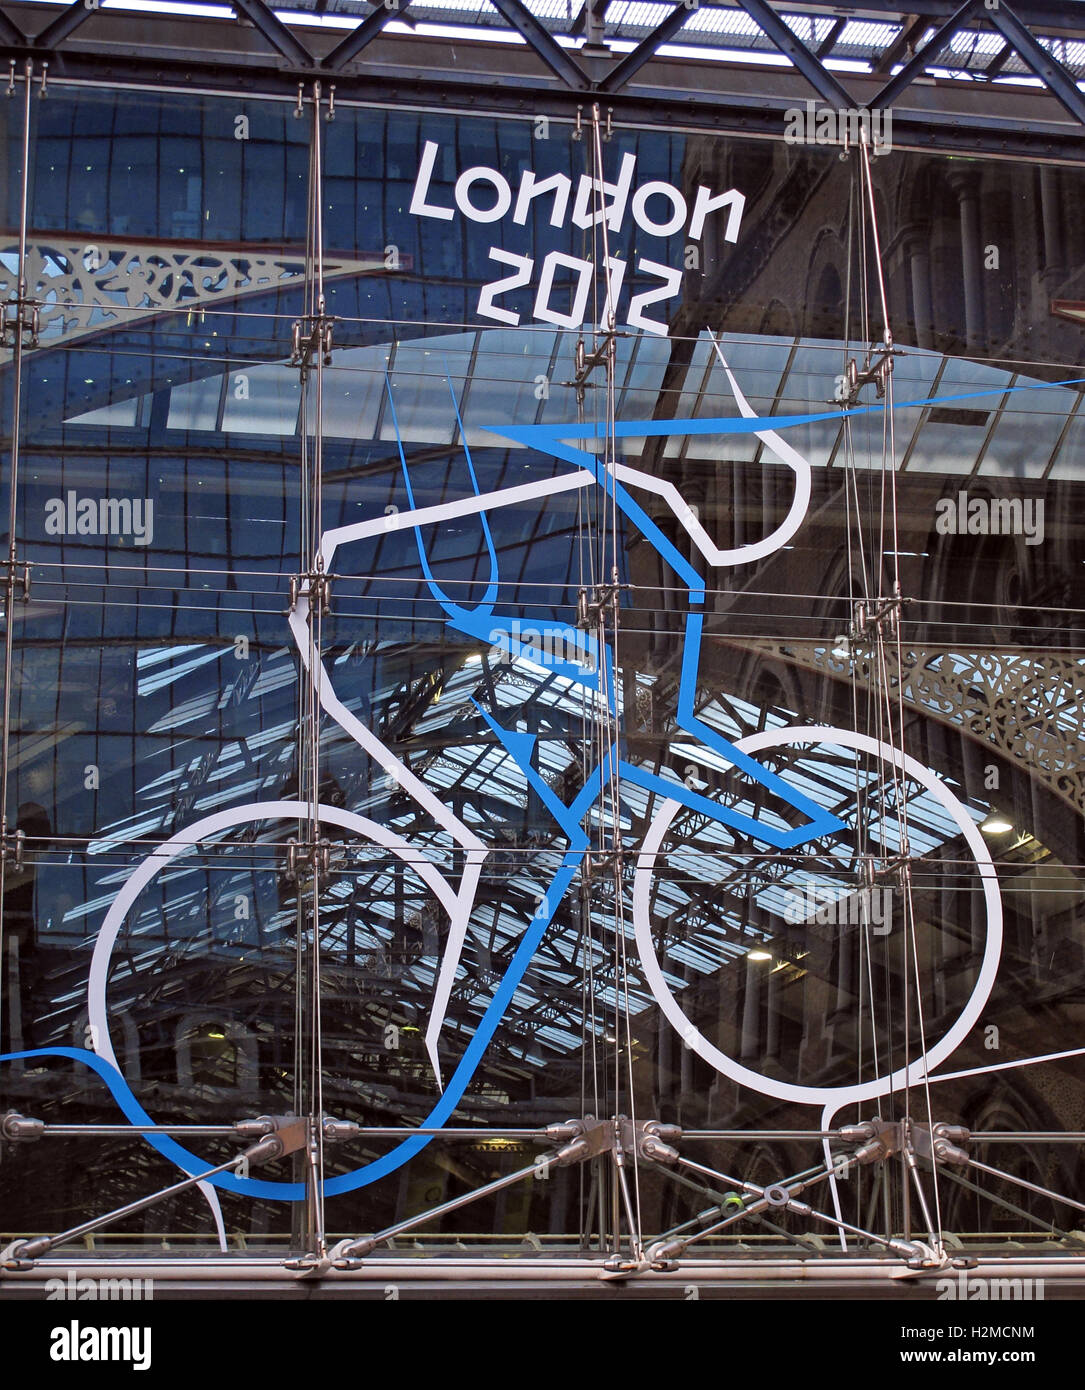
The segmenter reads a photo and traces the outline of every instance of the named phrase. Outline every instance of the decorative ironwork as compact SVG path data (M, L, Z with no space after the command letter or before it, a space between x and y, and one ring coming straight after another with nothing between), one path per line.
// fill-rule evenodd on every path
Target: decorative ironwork
M200 311L215 303L231 301L237 297L306 283L304 255L275 255L233 247L172 242L142 242L111 236L80 241L72 240L31 243L27 248L28 301L37 305L38 339L42 346L105 329L139 325L143 316L139 312ZM325 263L326 280L388 270L383 252L354 259L328 257ZM12 243L0 249L0 298L13 299L17 294L17 245ZM398 269L409 261L401 255Z
M1041 649L1021 649L972 653L949 647L928 646L902 651L903 698L927 716L956 728L1026 768L1030 774L1080 813L1085 813L1085 773L1080 752L1085 731L1085 659ZM841 680L855 679L861 687L871 689L880 683L871 658L861 652L839 655L833 640L796 640L781 642L754 640L738 644Z

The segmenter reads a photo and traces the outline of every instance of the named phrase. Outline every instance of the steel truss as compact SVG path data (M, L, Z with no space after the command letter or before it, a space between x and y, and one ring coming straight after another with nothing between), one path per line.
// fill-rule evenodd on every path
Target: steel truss
M977 1256L951 1254L928 1207L924 1176L928 1165L955 1181L967 1171L1014 1184L1078 1212L1083 1204L971 1157L971 1139L1012 1144L1078 1142L1081 1135L1018 1133L976 1136L942 1123L876 1119L824 1131L683 1131L656 1121L585 1117L536 1131L442 1130L440 1140L507 1134L550 1146L533 1162L437 1207L384 1229L331 1242L320 1203L323 1145L426 1131L363 1127L329 1119L322 1112L319 1046L316 1040L297 1068L307 1073L295 1116L244 1120L232 1126L190 1126L176 1132L258 1140L241 1153L205 1171L57 1234L16 1240L0 1256L0 1282L31 1289L50 1275L47 1254L221 1172L295 1153L303 1155L310 1196L299 1237L308 1254L288 1261L240 1261L233 1278L258 1284L321 1281L433 1280L439 1276L385 1257L385 1246L443 1216L553 1167L587 1165L592 1175L588 1210L599 1207L599 1250L591 1256L547 1261L545 1279L565 1286L588 1280L684 1284L693 1276L739 1281L757 1279L851 1281L922 1280L977 1267ZM388 23L375 9L352 34L319 56L259 0L237 0L271 57L250 54L243 80L209 45L150 61L146 55L106 53L84 34L111 21L77 1L30 40L15 22L26 10L8 5L1 30L15 54L56 77L153 85L182 80L224 89L294 94L300 80L312 81L313 152L319 160L321 84L334 75L339 100L435 101L505 111L539 105L569 114L602 93L624 120L674 121L674 90L635 86L633 80L648 64L660 71L659 48L681 28L674 13L625 58L573 57L519 0L495 0L499 12L553 76L544 82L523 63L523 51L504 52L512 69L485 98L435 71L405 82L390 68L371 69L364 55ZM744 0L743 8L795 69L758 75L781 88L757 108L748 90L690 96L681 120L778 136L780 112L808 90L829 103L872 106L899 99L967 26L989 22L1044 83L1050 97L962 89L974 108L956 126L948 112L903 111L898 127L916 142L988 152L1066 154L1080 141L1085 109L1073 73L1034 38L1026 22L1002 6L990 17L972 0L939 22L948 8L929 7L937 34L886 83L884 72L842 83L825 65L833 47L808 48L763 0ZM847 1223L828 1200L808 1201L814 1189L830 1192L852 1165L884 1171L890 1162L900 1163L904 1187L917 1198L917 1220L899 1236ZM747 1142L794 1140L823 1145L823 1160L764 1185L745 1181L693 1159L679 1146L693 1140ZM648 1236L631 1199L628 1163L646 1164L661 1180L695 1185L712 1205L691 1222ZM307 314L296 326L294 364L317 388L331 347L322 295L323 253L318 230L311 226ZM689 1249L750 1222L808 1253L749 1264L689 1259ZM299 941L304 941L310 1034L318 1039L321 1015L319 889L328 867L309 843L309 914L299 908ZM985 1276L1084 1279L1080 1258L1039 1260L982 1259ZM0 1122L0 1136L13 1143L76 1133L108 1139L120 1126L49 1125L9 1112ZM319 824L319 733L312 705L304 711L300 736L313 825ZM540 1279L514 1263L442 1262L440 1278ZM1060 103L1073 121L1024 126L997 113L1018 102ZM771 1218L797 1215L840 1241L839 1255L782 1230ZM315 561L295 582L293 599L326 596L327 578ZM320 429L305 463L315 500L321 495ZM175 1276L158 1262L147 1262L152 1277L195 1281L190 1269ZM592 36L597 48L608 37L596 11ZM881 59L887 70L906 53L906 47ZM317 512L311 541L314 556L320 531ZM8 601L16 570L13 538ZM321 172L314 164L314 207ZM229 1282L225 1266L210 1276ZM1054 1233L1073 1245L1073 1231ZM129 1267L109 1264L111 1277ZM858 1259L849 1239L865 1251Z
M934 1297L946 1280L1030 1280L1065 1288L1068 1297L1085 1282L1085 1268L1072 1252L1081 1242L1080 1233L1050 1228L1068 1254L1024 1258L948 1245L933 1230L922 1171L935 1162L977 1172L1049 1197L1063 1208L1085 1211L1077 1201L975 1159L968 1151L970 1143L1081 1143L1085 1134L980 1132L942 1123L872 1120L822 1131L689 1131L653 1120L574 1120L540 1129L434 1131L445 1142L496 1134L547 1147L529 1164L426 1211L368 1235L340 1239L328 1249L278 1260L242 1257L223 1264L201 1259L201 1273L163 1260L88 1260L67 1254L54 1265L47 1256L223 1171L239 1171L304 1147L307 1126L295 1116L263 1116L223 1126L154 1127L166 1133L211 1135L253 1141L240 1153L205 1171L54 1235L15 1239L0 1254L0 1291L33 1298L60 1268L65 1278L106 1277L164 1281L174 1296L217 1289L332 1288L348 1285L357 1293L401 1280L426 1292L433 1283L499 1280L511 1293L516 1280L526 1288L617 1283L658 1295L673 1283L709 1278L716 1287L734 1292L745 1280L770 1278L776 1291L821 1285L848 1293L893 1288L895 1296ZM551 1168L591 1165L590 1203L620 1205L629 1227L629 1247L618 1236L594 1254L584 1249L573 1258L556 1249L543 1265L475 1256L468 1262L397 1260L395 1242L504 1189L549 1175ZM926 1225L925 1238L876 1234L827 1211L824 1191L857 1167L881 1166L901 1158ZM689 1157L688 1144L725 1139L750 1144L787 1139L822 1145L823 1160L769 1184L748 1182ZM637 1224L625 1169L634 1160L709 1199L710 1206L646 1244L636 1236ZM15 1145L50 1137L114 1137L121 1126L49 1124L10 1111L0 1117L0 1136ZM708 1267L699 1256L710 1239L732 1234L738 1226L779 1239L756 1259L737 1259L717 1249ZM330 1144L412 1131L367 1127L323 1117L323 1139ZM769 1218L789 1213L807 1219L809 1230L791 1235ZM835 1252L817 1237L827 1229L840 1243ZM820 1187L824 1197L816 1207L804 1198Z
M574 118L578 110L600 99L622 123L702 128L780 138L785 112L809 100L836 108L892 109L896 145L993 155L1078 160L1085 116L1080 49L1085 29L1079 7L1064 0L986 4L981 0L927 0L904 9L876 0L856 10L876 36L856 41L837 7L740 0L737 5L678 3L657 26L607 22L605 8L591 3L564 20L538 16L524 0L495 0L496 15L428 9L423 0L361 7L346 0L317 9L359 23L348 32L308 26L292 11L289 25L263 0L233 0L238 23L212 18L143 15L135 42L123 11L103 11L75 0L43 22L48 6L0 4L0 42L10 63L31 59L53 79L292 96L302 81L332 82L339 100ZM418 31L441 18L473 41L457 36L454 63L448 39ZM717 60L704 63L689 55L712 43ZM499 35L520 38L523 44L485 42ZM683 57L663 50L681 42ZM844 61L867 69L842 72Z

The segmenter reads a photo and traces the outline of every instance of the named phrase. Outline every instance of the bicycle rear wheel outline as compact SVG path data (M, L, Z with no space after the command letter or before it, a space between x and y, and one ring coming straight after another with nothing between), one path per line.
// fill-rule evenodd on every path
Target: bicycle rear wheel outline
M252 802L216 812L183 828L156 849L131 872L110 905L95 941L87 983L88 1023L94 1054L110 1067L113 1079L101 1073L131 1124L155 1124L153 1118L143 1109L118 1065L109 1030L109 1014L106 996L110 961L121 927L139 896L163 869L185 852L217 832L257 821L308 820L311 810L310 803L291 801ZM418 875L450 915L457 899L449 883L416 847L385 826L344 808L318 803L315 820L320 824L330 824L370 838L393 853ZM211 1179L212 1185L250 1196L287 1200L304 1200L304 1184L239 1177L226 1173ZM145 1134L146 1141L188 1173L200 1172L209 1164L165 1134ZM351 1173L325 1182L325 1193L349 1189L343 1181ZM375 1160L365 1168L381 1165L384 1160Z

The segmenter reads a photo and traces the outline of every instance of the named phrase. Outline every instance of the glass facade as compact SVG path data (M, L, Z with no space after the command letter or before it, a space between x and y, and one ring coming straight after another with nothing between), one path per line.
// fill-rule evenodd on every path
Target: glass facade
M6 174L0 293L36 307L36 326L9 311L2 398L5 550L2 1109L47 1125L41 1143L5 1143L0 1174L4 1242L66 1229L240 1155L271 1116L287 1153L255 1156L103 1229L95 1250L312 1253L403 1225L396 1250L599 1257L686 1252L713 1258L881 1253L890 1239L1058 1257L1076 1248L1083 1120L1080 996L1085 960L1082 823L1083 394L1080 170L896 151L869 161L864 150L549 120L99 88L51 81L48 97L0 106Z

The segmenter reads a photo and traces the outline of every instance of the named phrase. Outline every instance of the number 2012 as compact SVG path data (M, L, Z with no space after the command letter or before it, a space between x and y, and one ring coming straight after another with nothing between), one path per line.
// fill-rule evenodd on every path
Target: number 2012
M542 262L532 313L533 320L566 328L578 328L583 324L595 272L592 262L552 250ZM494 304L498 296L529 286L533 282L534 258L491 247L488 254L490 259L514 268L513 274L482 286L476 311L482 316L511 325L520 324L520 313ZM632 295L624 321L630 326L661 336L668 336L668 324L646 316L644 310L652 304L672 298L681 289L682 271L640 257L635 264L637 272L656 276L663 282L661 287L651 287ZM627 268L627 262L608 256L609 286L601 314L601 325L605 330L611 310L615 311ZM563 312L551 305L555 277L561 267L574 272L576 277L569 312Z

